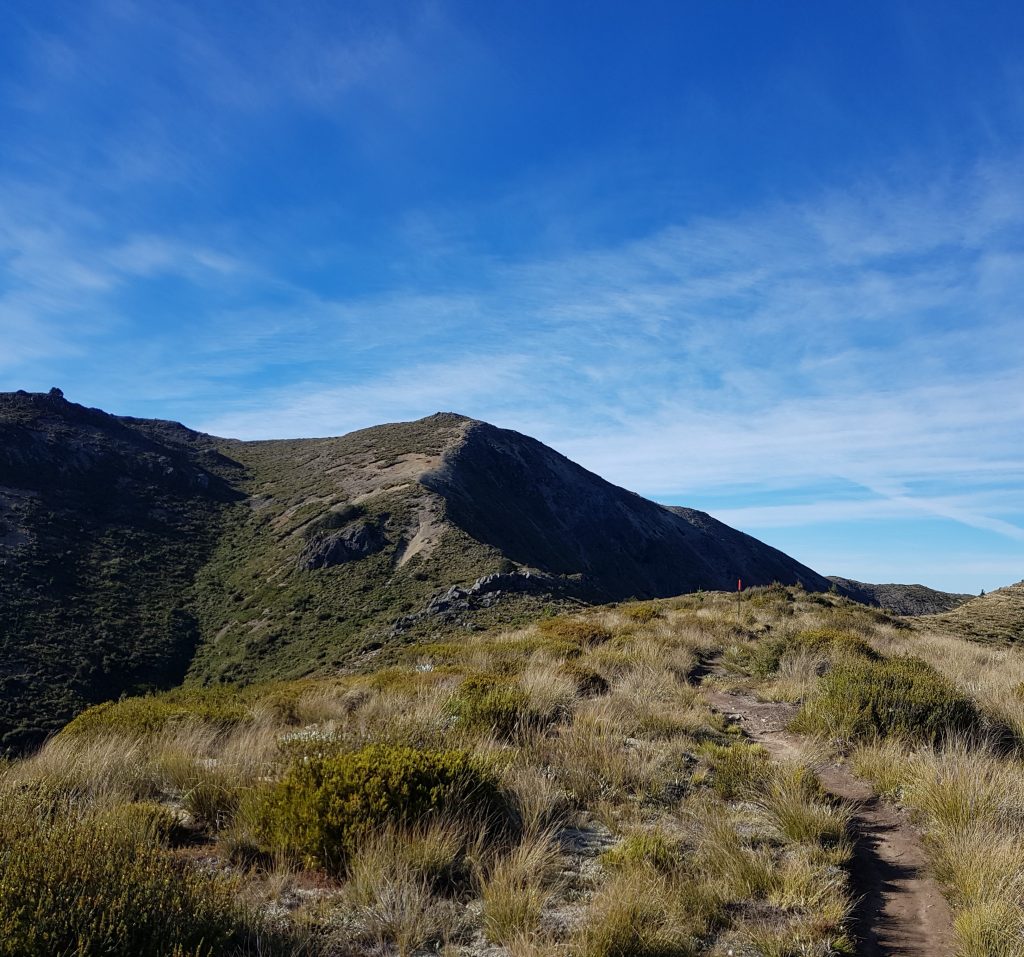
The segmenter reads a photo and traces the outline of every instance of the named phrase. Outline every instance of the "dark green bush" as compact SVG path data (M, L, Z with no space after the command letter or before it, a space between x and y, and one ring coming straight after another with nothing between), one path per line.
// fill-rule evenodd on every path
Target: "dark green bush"
M491 731L498 736L511 737L516 731L529 724L529 700L525 692L505 676L488 674L475 674L467 677L449 701L447 706L450 713L467 727L483 731Z
M817 693L803 708L794 721L794 728L799 731L826 734L831 737L846 740L893 736L915 741L937 742L952 734L978 732L983 726L982 716L974 702L923 660L910 657L879 660L850 657L839 662L820 681Z
M497 824L506 820L507 810L494 776L484 764L466 752L455 750L440 751L376 745L359 750L297 761L276 786L268 790L256 814L262 818L258 829L268 850L339 872L363 838L389 825L411 825L440 814L471 816Z

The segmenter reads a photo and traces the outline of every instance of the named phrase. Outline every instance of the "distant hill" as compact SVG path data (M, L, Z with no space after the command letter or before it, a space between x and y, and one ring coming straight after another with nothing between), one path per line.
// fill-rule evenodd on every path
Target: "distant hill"
M1024 580L972 599L953 610L921 619L921 625L932 625L950 629L969 639L983 641L1016 642L1024 641Z
M870 584L835 576L828 576L829 580L835 584L842 594L861 603L886 609L898 615L910 616L929 615L953 609L972 599L974 595L942 592L917 584Z
M362 430L338 438L243 442L202 435L176 423L118 417L69 402L55 389L50 394L0 393L0 739L8 750L30 746L88 703L177 683L288 677L346 666L363 652L449 631L528 619L553 605L667 596L689 591L781 582L826 591L830 581L776 550L693 509L664 507L615 486L527 436L450 413Z

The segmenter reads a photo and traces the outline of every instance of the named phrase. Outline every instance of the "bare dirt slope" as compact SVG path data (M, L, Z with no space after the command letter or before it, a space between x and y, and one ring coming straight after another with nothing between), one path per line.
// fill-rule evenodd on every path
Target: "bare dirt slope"
M924 853L917 832L898 809L874 796L869 785L841 766L833 764L817 769L822 787L852 806L855 844L851 873L855 889L861 896L854 929L859 941L858 952L865 957L952 957L955 953L951 911L935 880L926 872ZM764 746L773 756L784 759L797 756L803 747L801 738L784 730L797 708L792 705L760 702L745 695L707 689L707 697L713 708L739 722L748 736Z

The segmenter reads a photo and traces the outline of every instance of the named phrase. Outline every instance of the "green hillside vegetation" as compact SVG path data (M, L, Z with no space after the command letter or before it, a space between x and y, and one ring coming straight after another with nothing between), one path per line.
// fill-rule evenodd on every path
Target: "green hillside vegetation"
M416 556L397 566L407 540L406 529L416 528L418 511L431 507L443 511L424 489L413 496L403 482L352 497L338 475L347 461L400 470L402 456L438 456L445 433L411 424L374 429L372 438L360 433L312 444L287 442L237 443L224 448L247 467L246 500L232 507L221 541L197 580L196 604L203 634L213 636L198 651L189 673L190 681L249 681L298 676L348 663L359 653L397 640L390 626L396 619L422 608L433 595L454 583L468 583L482 575L509 569L500 553L449 527L427 556ZM318 534L354 521L391 530L382 549L357 561L311 570L301 567L300 554ZM493 613L492 621L514 621L540 608L524 595L519 603L509 602ZM398 640L412 640L418 633L413 627ZM380 440L392 434L394 447Z

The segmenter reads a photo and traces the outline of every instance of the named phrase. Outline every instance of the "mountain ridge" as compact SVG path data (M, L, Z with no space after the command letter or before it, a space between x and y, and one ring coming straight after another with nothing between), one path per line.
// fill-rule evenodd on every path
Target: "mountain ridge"
M836 585L843 594L861 603L886 609L898 615L915 616L935 614L953 609L976 597L971 594L942 592L919 584L878 584L866 583L830 574L827 578Z
M248 682L350 668L367 653L456 631L525 622L554 607L720 589L777 582L827 591L830 581L787 555L696 510L659 505L601 478L536 440L450 411L328 438L247 442L205 435L176 422L117 416L70 402L57 390L0 394L0 672L0 743L9 750L32 746L80 709L98 700L180 683Z

